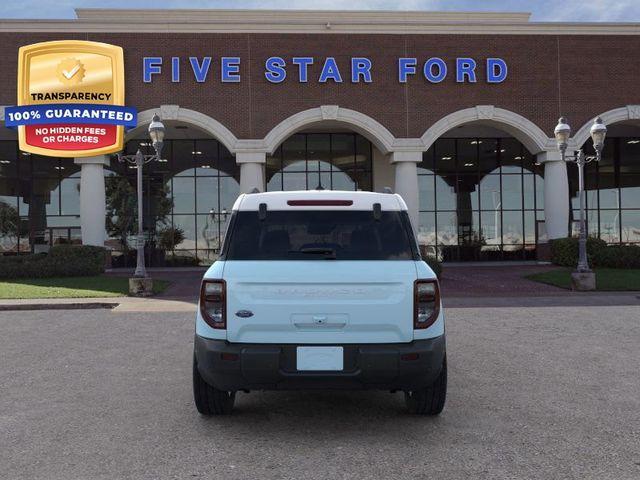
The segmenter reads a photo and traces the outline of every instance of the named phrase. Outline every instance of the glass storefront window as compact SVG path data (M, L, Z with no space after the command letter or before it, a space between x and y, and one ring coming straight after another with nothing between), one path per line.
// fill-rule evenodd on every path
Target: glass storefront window
M418 179L419 193L419 211L435 210L435 184L434 175L419 175ZM421 170L424 172L428 172L430 170Z
M436 233L435 216L435 212L420 212L419 217L418 239L420 244L428 245L435 248L436 242ZM432 253L435 254L435 249Z
M534 245L537 243L536 234L536 216L534 211L524 211L524 243L530 245Z
M621 216L622 243L640 243L640 209L636 210L623 210Z
M600 237L608 243L616 243L620 242L620 238L619 234L620 230L620 214L619 210L603 210L601 209L599 213L600 220L599 223ZM590 234L597 234L592 228ZM593 218L591 223L592 225L595 218Z
M428 151L423 153L422 160L417 166L417 170L419 175L424 174L434 174L434 158L435 150L433 145Z
M522 166L524 157L524 148L520 142L515 139L509 138L501 138L499 144L499 153L501 168L501 173L506 174L520 174L522 170Z
M191 140L175 140L171 142L173 149L170 166L173 172L176 172L174 176L194 176L195 172L194 166L195 168L194 157L197 156L197 152L195 142ZM163 157L166 157L166 153L163 146Z
M498 146L498 139L488 139L485 138L476 140L478 141L477 145L479 152L478 169L480 174L483 175L496 171L499 166L499 157L496 153Z
M60 181L60 189L61 215L80 215L80 174L76 173L73 178L65 178Z
M334 172L330 175L323 173L322 176L322 185L331 185L331 189L336 190L356 190L356 182L348 173L344 172ZM314 174L310 174L310 176L315 176L317 179L318 173ZM313 185L314 182L310 180L310 184Z
M454 212L437 212L436 218L437 224L438 243L445 245L456 245L458 237L457 232L457 214Z
M434 166L436 174L444 177L449 174L456 174L456 139L443 138L436 141L434 146L435 154Z
M332 141L336 137L329 134L309 134L307 137L307 170L311 172L331 171L332 149ZM351 159L346 158L347 161L351 160L351 164L353 161L354 148L350 148ZM340 160L345 161L345 156L343 155Z
M537 216L543 217L543 169L534 165L535 157L529 153L518 140L510 138L441 138L436 141L431 149L423 155L423 160L419 165L420 215L419 242L428 246L446 261L520 259L535 258Z
M175 214L188 213L193 213L195 210L195 179L191 177L183 177L176 176L172 181L173 207L173 211Z
M266 171L267 191L296 190L315 189L319 187L336 190L372 190L372 148L370 142L360 135L351 133L303 133L294 135L283 142L273 155L267 157Z
M527 258L520 248L536 248L536 221L544 219L544 170L517 140L509 138L440 138L424 155L418 167L420 199L419 241L449 260L476 258L482 259ZM186 239L174 250L209 263L218 250L231 209L239 192L239 168L233 155L214 139L190 140L166 140L163 152L163 162L152 162L144 168L145 225L155 225L155 231L172 226L184 229ZM19 153L16 141L0 141L0 208L10 209L13 227L0 240L0 251L37 250L57 242L77 242L79 238L79 205L80 167L71 159L51 158ZM267 190L313 189L320 185L324 188L373 190L372 145L365 137L354 133L295 133L266 159ZM602 162L588 165L586 176L588 232L611 243L640 243L640 143L633 138L608 137ZM135 191L135 169L112 160L104 176L127 179ZM578 218L576 165L568 164L572 226ZM157 222L158 209L155 200L164 188L172 207L163 222ZM146 153L152 153L146 139L127 142L125 149L130 154L140 148ZM110 248L119 248L119 239L109 239Z
M522 211L503 211L502 214L502 241L506 248L508 246L521 245L524 243L523 220L523 215Z
M145 225L154 225L152 235L157 249L158 235L167 228L177 228L183 231L184 240L171 251L164 252L164 259L171 259L172 265L192 265L197 261L203 264L210 264L218 254L224 229L220 226L225 224L239 192L239 168L233 156L218 141L211 139L165 140L162 155L164 161L145 164L143 183L145 199ZM115 171L113 161L110 171L105 171L105 175L113 178L126 177L133 189L135 184L135 169ZM146 141L130 141L125 149L134 153L139 147L146 153L152 153ZM107 241L111 248L122 249L118 238ZM148 253L151 266L156 262L152 247ZM165 211L160 203L169 205L166 217L162 217ZM128 261L136 262L134 257Z
M198 177L196 180L196 212L202 214L207 214L212 211L217 212L220 210L218 201L219 197L218 177ZM174 205L174 211L178 212Z
M608 136L605 143L602 159L599 163L592 162L585 170L585 191L587 210L588 233L612 244L619 243L639 243L638 237L635 233L634 221L635 213L640 207L640 142L638 138ZM570 164L568 170L571 205L570 213L573 233L577 234L579 215L578 177L577 168ZM586 153L593 151L590 139L583 147Z
M11 141L0 141L0 178L16 177L18 173L18 158L19 156L17 146L17 142Z
M621 208L640 208L640 174L632 173L627 173L623 175L621 173L620 186L620 194ZM640 163L640 158L638 158L638 162Z
M444 179L439 175L435 177L436 191L436 205L438 210L455 210L457 202L456 201L456 195L453 187Z
M522 175L514 175L512 174L506 175L502 174L502 193L503 209L514 210L522 210L523 204Z
M500 179L500 175L495 174L493 175L488 175L482 178L479 185L481 208L484 210L493 210L500 209L502 204Z
M524 174L523 177L523 205L524 209L530 210L535 209L536 205L536 187L535 182L536 180L535 175L529 174Z

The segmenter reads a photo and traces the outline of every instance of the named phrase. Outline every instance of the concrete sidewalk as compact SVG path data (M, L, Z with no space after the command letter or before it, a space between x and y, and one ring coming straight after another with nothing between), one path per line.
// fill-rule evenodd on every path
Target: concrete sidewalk
M151 313L174 312L191 312L195 314L197 306L197 299L192 296L188 297L175 297L158 296L147 298L123 297L68 299L0 300L0 312L16 310L54 310L77 309L94 309L98 308L111 309L114 313L127 312L146 312ZM598 293L570 292L566 291L564 295L540 296L536 295L524 296L443 296L443 302L446 308L552 307L617 306L635 306L640 305L640 292L616 292Z
M523 277L530 274L559 268L554 266L530 264L518 265L445 265L441 280L442 295L445 307L453 308L579 306L640 305L640 292L574 292L529 280ZM0 300L0 311L15 310L101 308L109 308L116 312L195 312L201 279L206 269L202 268L182 269L150 269L149 273L155 279L169 280L172 284L161 294L151 298L119 297L74 299ZM129 276L132 272L119 270L107 273L116 276Z
M12 299L0 300L0 311L35 310L93 309L111 309L116 312L182 312L191 311L195 313L197 303L196 299L181 297L174 297L157 296L148 298L128 297L84 298L44 299Z

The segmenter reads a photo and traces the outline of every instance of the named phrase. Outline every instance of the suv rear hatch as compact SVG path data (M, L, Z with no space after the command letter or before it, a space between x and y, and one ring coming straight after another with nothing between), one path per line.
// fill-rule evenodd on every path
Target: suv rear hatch
M415 265L416 253L406 212L402 211L342 210L239 211L233 214L222 256L225 261L223 276L227 284L227 341L243 343L314 344L383 343L409 342L413 340L413 288L417 274Z

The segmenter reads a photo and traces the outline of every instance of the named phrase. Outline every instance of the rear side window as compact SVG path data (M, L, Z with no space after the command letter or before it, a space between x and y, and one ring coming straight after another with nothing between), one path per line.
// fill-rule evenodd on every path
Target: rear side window
M244 211L236 212L227 240L225 259L232 260L408 260L415 257L407 213L398 211L382 211L379 219L375 219L372 211L338 211L288 210L286 211L267 211L265 219L260 220L257 211Z

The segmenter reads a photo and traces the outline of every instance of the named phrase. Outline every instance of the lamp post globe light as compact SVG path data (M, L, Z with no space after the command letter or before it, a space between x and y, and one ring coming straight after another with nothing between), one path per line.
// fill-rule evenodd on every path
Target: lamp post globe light
M597 117L590 129L591 137L596 155L585 155L582 149L570 155L566 154L571 133L571 129L565 117L561 117L553 132L563 161L570 161L576 163L578 171L580 214L579 225L579 256L576 270L572 275L572 287L577 290L595 290L595 273L589 268L586 248L587 236L585 214L584 166L592 161L600 162L607 130L601 118Z
M151 295L153 291L153 284L152 280L148 275L145 267L144 246L145 242L143 230L143 188L142 175L143 165L152 161L156 161L161 159L161 154L165 132L165 127L159 116L155 114L148 128L148 131L155 153L151 155L144 155L139 148L135 155L123 155L119 153L117 156L120 162L125 162L135 165L137 173L137 195L138 217L138 228L136 240L137 260L135 272L133 277L129 279L129 285L130 293L134 295L147 296Z

